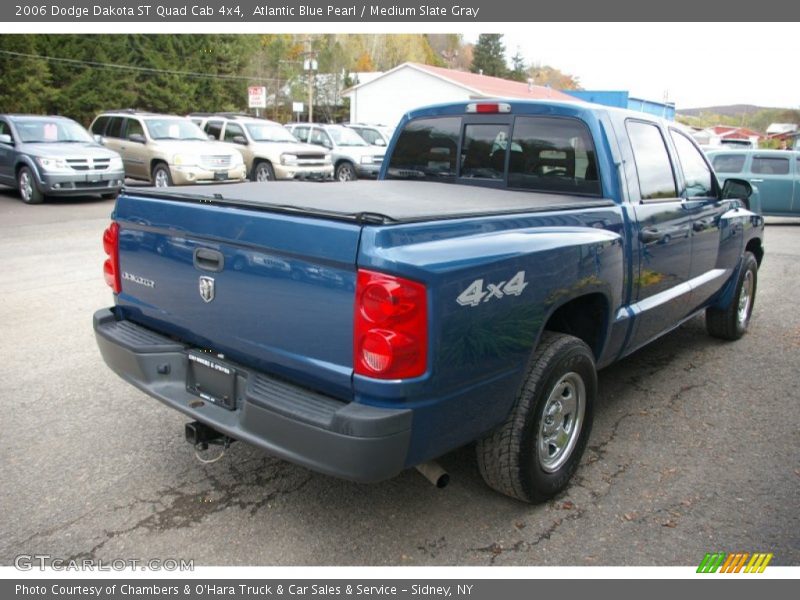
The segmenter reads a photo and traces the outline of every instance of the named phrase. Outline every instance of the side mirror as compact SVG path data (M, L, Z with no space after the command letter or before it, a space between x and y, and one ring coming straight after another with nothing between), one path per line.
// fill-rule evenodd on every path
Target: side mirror
M236 144L242 145L246 145L248 144L247 139L243 136L239 135L232 137L232 142Z
M8 134L0 134L0 143L7 144L12 144L12 137Z
M141 134L135 133L128 136L128 140L132 142L143 144L147 143L146 142L146 138Z
M103 145L104 143L104 139L102 135L98 134L94 134L93 137L96 143Z
M374 142L374 145L383 147L386 146L386 142L381 138L377 138Z
M750 208L750 198L753 193L752 185L747 181L742 179L730 178L725 181L722 191L722 199L742 199L748 209Z

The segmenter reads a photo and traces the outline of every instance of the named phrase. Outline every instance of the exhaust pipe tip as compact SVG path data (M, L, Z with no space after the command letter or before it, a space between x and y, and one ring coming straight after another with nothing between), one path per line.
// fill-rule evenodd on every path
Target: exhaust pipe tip
M444 488L449 484L450 478L449 474L435 461L430 461L416 465L416 470L426 478L431 483L436 487L440 489Z

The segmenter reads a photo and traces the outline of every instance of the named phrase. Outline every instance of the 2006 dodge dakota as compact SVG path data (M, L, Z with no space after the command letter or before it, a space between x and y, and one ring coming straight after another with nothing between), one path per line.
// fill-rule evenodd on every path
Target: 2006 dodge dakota
M639 114L580 103L486 101L428 107L405 115L390 145L379 181L354 184L257 183L192 190L128 189L118 198L111 223L104 235L106 281L114 290L115 305L94 314L96 338L106 363L125 380L195 420L190 440L238 439L315 470L358 481L380 481L477 439L479 469L491 488L526 501L541 501L562 490L575 470L589 438L597 389L596 370L630 353L704 310L711 335L734 340L745 333L754 303L758 267L763 257L763 218L748 209L749 183L731 179L722 190L702 152L678 126Z

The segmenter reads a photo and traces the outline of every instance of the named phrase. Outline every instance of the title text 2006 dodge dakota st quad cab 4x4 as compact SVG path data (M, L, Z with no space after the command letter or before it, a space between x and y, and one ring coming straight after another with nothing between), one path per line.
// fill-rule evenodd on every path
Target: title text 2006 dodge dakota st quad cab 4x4
M745 333L753 307L758 266L763 257L763 218L747 209L748 183L730 179L723 190L696 144L674 125L639 114L580 103L500 102L446 104L409 113L398 127L379 181L354 185L299 183L242 184L194 191L129 189L119 197L105 239L105 276L115 295L115 306L95 313L96 338L106 363L126 381L196 420L186 431L195 444L216 437L244 440L278 456L322 472L358 481L380 481L477 439L478 467L491 488L526 501L542 501L563 489L576 468L589 437L597 389L596 371L704 311L710 334L732 340Z

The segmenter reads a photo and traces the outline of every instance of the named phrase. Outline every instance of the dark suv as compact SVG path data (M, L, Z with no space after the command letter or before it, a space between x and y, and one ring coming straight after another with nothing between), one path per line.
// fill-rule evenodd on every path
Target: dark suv
M115 198L125 181L122 160L118 154L98 144L82 126L70 119L58 116L20 115L0 115L0 183L18 188L23 201L29 204L39 204L48 196L70 196L99 194L105 198Z

